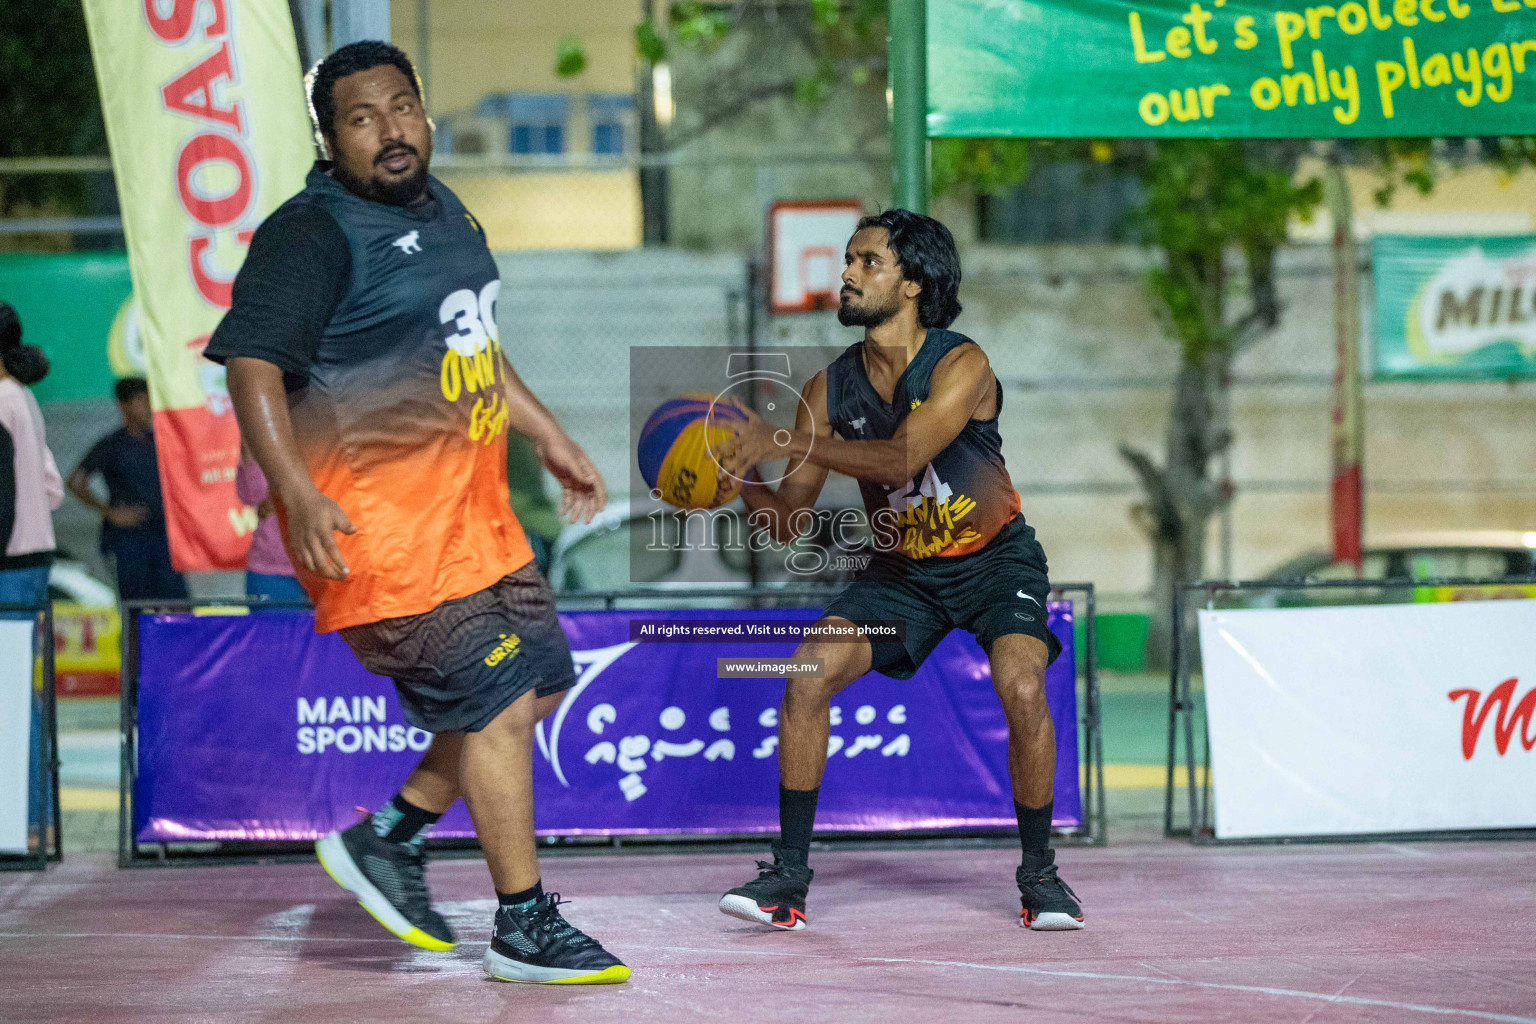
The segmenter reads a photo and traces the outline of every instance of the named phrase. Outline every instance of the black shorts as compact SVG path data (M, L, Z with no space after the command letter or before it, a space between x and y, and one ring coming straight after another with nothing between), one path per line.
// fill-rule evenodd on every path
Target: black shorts
M909 679L942 639L955 627L971 632L988 654L997 638L1011 633L1032 636L1047 644L1049 662L1053 662L1061 651L1060 642L1048 628L1046 604L1050 590L1045 554L1022 516L1017 516L981 549L964 555L913 560L900 556L878 557L831 601L823 614L853 620L903 620L907 623L905 640L872 640L872 669L894 679Z
M479 731L531 688L541 697L565 691L576 683L569 644L558 621L552 592L532 561L483 590L439 605L428 612L341 629L341 634L367 670L394 679L407 723L429 732Z

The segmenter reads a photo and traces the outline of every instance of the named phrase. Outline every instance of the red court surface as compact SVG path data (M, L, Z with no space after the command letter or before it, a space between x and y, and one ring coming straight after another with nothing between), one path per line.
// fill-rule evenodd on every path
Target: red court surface
M889 1024L928 1021L1346 1022L1483 1020L1536 1023L1536 844L1521 842L1386 844L1207 849L1150 839L1100 850L1063 851L1064 875L1084 899L1089 927L1076 933L1033 933L1019 929L1012 873L1018 853L1004 849L818 850L807 932L767 933L720 915L714 906L720 892L749 878L752 856L736 853L564 857L545 860L545 884L571 898L568 917L600 938L635 969L629 985L589 989L517 986L483 980L479 967L492 907L488 874L479 860L434 861L428 876L438 902L465 940L453 953L420 953L390 938L312 864L119 870L103 855L76 855L43 875L0 875L0 1020L148 1022L512 1021L879 1021Z

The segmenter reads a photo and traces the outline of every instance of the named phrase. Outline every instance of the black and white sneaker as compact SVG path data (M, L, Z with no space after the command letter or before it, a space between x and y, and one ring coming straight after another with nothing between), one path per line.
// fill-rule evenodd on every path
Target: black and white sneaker
M565 920L558 909L562 902L558 893L550 893L542 896L527 908L500 906L496 913L492 941L483 958L483 970L493 980L541 984L616 984L626 982L630 976L630 969L591 938Z
M449 925L432 907L424 879L425 855L424 838L402 843L387 841L375 833L370 816L344 831L331 833L315 843L320 863L335 882L356 896L360 905L391 933L419 948L444 952L454 947L456 939Z
M1084 914L1072 889L1060 879L1054 862L1055 850L1049 850L1044 858L1027 857L1016 872L1016 881L1020 891L1022 907L1020 926L1038 931L1076 930L1084 928Z
M805 901L814 873L797 854L793 853L786 859L777 840L772 844L773 862L756 861L760 872L756 880L728 891L720 900L719 909L728 916L784 930L802 930L807 924Z

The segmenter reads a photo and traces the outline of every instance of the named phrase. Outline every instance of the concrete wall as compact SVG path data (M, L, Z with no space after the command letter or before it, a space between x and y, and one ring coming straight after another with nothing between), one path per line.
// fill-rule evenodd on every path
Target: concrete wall
M561 249L609 250L637 248L643 237L638 172L622 170L572 170L543 173L481 174L442 171L438 176L454 191L483 226L492 250L538 250Z
M420 61L422 46L416 32L419 4L428 3L430 77L426 85L430 107L443 112L469 107L488 92L632 92L635 86L634 27L641 21L639 0L563 0L559 3L529 2L484 2L480 0L396 0L391 5L392 41ZM587 55L587 68L578 76L562 79L554 73L559 40L568 35L581 39Z

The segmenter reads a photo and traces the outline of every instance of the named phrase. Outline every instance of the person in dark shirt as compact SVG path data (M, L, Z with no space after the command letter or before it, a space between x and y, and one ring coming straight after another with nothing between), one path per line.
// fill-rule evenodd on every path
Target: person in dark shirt
M124 600L157 599L187 599L188 593L183 577L172 568L153 433L153 420L146 381L134 376L117 381L115 392L124 425L98 441L71 474L66 484L73 496L102 515L101 550L115 561L119 596ZM110 498L103 502L91 488L92 477L102 476Z
M577 679L553 598L508 497L507 433L529 436L537 456L562 485L561 509L587 521L604 505L606 490L589 457L519 379L501 348L496 307L501 281L482 228L449 188L429 174L431 133L414 68L405 54L387 43L362 40L329 54L309 75L311 113L326 156L308 173L304 187L257 228L232 289L232 306L211 337L204 356L227 365L227 381L243 441L263 471L293 567L315 607L317 632L338 631L367 670L392 678L407 722L435 735L425 755L387 805L316 842L318 860L390 933L425 950L446 951L458 941L451 925L432 907L425 883L426 831L463 795L488 861L499 904L482 967L494 979L531 983L604 984L627 981L629 968L563 917L559 894L543 892L534 827L532 760L538 720L555 711Z
M825 671L788 678L778 720L781 833L757 878L724 894L718 906L727 915L778 929L806 928L806 899L814 872L807 866L815 814L827 758L832 697L871 670L894 679L910 679L952 629L970 632L988 656L991 676L1008 724L1009 767L1021 845L1019 924L1037 931L1082 929L1086 917L1074 891L1059 875L1051 842L1057 755L1054 727L1045 691L1045 672L1062 647L1048 627L1047 610L1051 589L1045 553L1025 518L1003 456L999 421L1004 391L977 343L948 328L959 315L960 262L951 231L935 219L901 208L861 219L846 247L838 319L845 326L864 328L864 338L806 384L794 432L775 428L754 415L715 451L721 471L741 481L750 523L782 544L794 541L801 510L813 509L830 471L857 479L877 545L872 561L822 610L821 626L902 620L907 630L898 639L803 640L794 660L817 661ZM795 469L775 488L750 474L758 464L787 456Z

